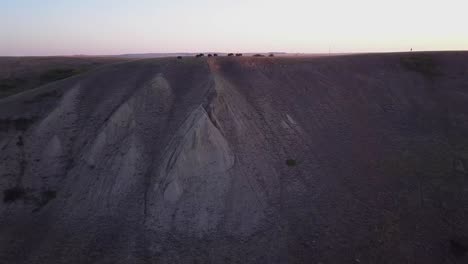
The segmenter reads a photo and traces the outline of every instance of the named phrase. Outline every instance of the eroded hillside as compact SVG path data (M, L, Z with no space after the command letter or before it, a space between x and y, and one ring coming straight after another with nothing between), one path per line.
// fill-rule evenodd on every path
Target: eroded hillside
M4 195L0 208L0 262L21 263L350 263L461 263L467 259L468 167L468 53L450 53L379 54L308 58L171 58L142 60L108 66L0 100L0 187Z

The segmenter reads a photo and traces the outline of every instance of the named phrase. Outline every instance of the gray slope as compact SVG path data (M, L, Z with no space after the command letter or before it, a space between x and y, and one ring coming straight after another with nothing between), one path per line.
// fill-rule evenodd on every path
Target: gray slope
M456 250L464 247L467 237L467 149L468 53L436 53L427 55L437 72L401 63L406 54L342 56L326 58L279 58L153 59L108 66L86 74L61 81L0 101L0 176L0 187L4 190L18 186L26 191L17 201L0 204L0 262L23 263L306 263L314 262L335 263L358 261L364 263L462 263L466 258ZM296 159L297 166L287 167L286 159ZM54 199L47 198L46 190L58 194Z

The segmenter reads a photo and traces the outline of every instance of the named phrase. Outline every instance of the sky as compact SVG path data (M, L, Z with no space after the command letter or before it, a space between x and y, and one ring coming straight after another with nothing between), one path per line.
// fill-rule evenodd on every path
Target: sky
M270 52L277 51L297 53L360 52L378 52L418 50L468 50L468 0L393 0L389 1L371 0L167 0L79 0L75 1L59 0L0 0L0 56L55 55L103 55L137 53L196 52Z

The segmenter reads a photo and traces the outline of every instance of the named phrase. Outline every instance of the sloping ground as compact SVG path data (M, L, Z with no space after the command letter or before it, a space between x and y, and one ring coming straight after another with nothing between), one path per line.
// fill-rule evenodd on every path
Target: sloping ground
M48 83L80 74L104 65L121 62L129 61L129 58L117 57L84 57L76 56L74 57L0 57L0 98L2 98L28 90Z
M1 100L0 105L0 187L4 195L0 208L0 263L389 263L463 263L467 260L468 220L468 53L382 54L309 58L270 58L150 59L109 66Z

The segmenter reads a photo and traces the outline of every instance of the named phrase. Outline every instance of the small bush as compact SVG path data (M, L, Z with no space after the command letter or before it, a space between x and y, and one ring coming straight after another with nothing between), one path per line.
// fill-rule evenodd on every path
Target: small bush
M257 54L253 55L253 57L264 57L264 55L260 54Z
M297 164L296 160L292 159L287 159L286 161L286 165L290 167L296 166Z
M3 199L4 203L10 203L20 199L24 197L25 193L25 190L21 187L16 186L16 187L11 188L6 190L4 190L4 195Z
M269 54L269 57L274 57L274 54Z
M212 55L216 57L219 55L215 53L215 54Z
M182 56L177 56L177 59L182 59Z
M234 54L233 53L229 53L228 56L233 56Z
M238 53L235 55L239 57L242 56L244 55L241 53Z

